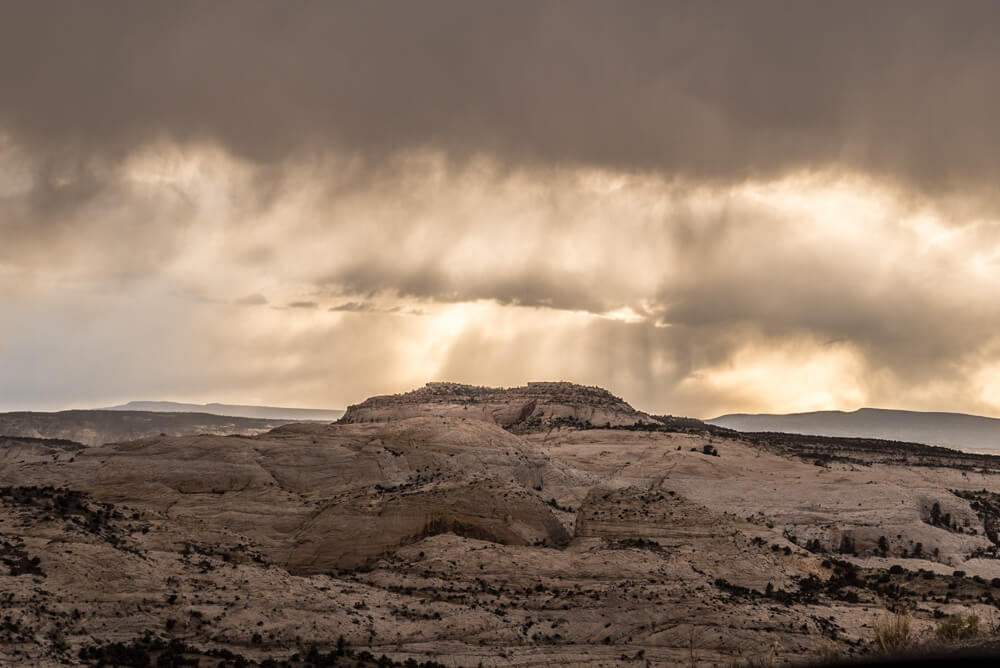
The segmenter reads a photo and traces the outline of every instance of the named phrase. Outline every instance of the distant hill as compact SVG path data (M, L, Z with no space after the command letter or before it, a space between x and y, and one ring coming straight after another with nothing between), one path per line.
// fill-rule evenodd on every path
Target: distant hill
M55 412L20 412L0 413L0 436L43 439L64 439L91 446L112 442L119 442L162 435L181 436L201 434L230 435L255 435L295 421L286 419L266 419L211 415L205 413L108 410L71 410Z
M872 438L974 449L1000 449L1000 419L956 413L928 412L863 408L852 412L825 411L790 414L728 414L706 421L707 423L744 432L778 432L826 436Z
M340 418L346 411L340 410L308 409L242 405L232 405L219 403L197 404L166 401L132 401L127 404L105 408L100 410L163 412L192 412L226 416L299 421L322 421L331 422Z

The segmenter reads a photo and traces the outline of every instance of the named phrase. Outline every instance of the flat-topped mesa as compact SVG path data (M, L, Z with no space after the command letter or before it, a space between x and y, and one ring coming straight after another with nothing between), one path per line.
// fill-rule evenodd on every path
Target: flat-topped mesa
M529 382L525 387L495 388L447 382L431 382L416 390L401 394L372 397L359 404L349 406L340 423L379 422L429 416L470 418L491 422L517 433L545 430L555 427L615 427L657 423L652 417L635 409L623 400L600 387L585 386L567 382Z

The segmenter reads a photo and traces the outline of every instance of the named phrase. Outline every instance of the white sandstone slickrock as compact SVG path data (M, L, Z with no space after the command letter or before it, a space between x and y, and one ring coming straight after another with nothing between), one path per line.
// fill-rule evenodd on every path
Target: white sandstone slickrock
M338 424L291 424L254 437L197 436L153 438L86 449L52 442L7 439L0 456L0 598L11 621L0 629L0 664L39 665L79 662L80 648L143 636L181 639L202 651L224 649L253 659L286 658L314 643L329 652L341 635L353 650L460 665L630 665L638 655L652 663L718 665L779 651L780 660L806 660L825 647L861 653L875 621L890 606L908 602L920 608L913 628L929 634L935 611L992 614L990 578L1000 577L1000 562L983 520L1000 489L1000 460L922 453L919 467L907 464L905 447L888 464L876 445L828 444L817 461L815 444L775 446L709 427L676 427L639 412L604 390L548 382L505 391L439 383L396 397L376 397L351 408ZM951 523L932 522L929 510L935 502ZM889 573L892 564L933 576ZM854 554L839 553L846 536Z

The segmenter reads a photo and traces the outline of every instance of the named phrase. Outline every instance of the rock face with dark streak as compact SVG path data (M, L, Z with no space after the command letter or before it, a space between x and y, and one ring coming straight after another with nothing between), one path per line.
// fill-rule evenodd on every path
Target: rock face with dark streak
M532 382L523 387L495 388L440 382L434 382L416 390L402 394L372 397L359 404L350 406L340 423L383 422L421 416L453 416L492 422L515 433L528 433L562 426L579 427L615 427L655 423L652 417L633 408L623 400L600 388L565 382Z

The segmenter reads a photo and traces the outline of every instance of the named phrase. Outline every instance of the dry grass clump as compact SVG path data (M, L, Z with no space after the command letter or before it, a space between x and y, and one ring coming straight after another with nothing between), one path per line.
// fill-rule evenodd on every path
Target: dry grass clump
M874 629L874 638L873 642L878 649L884 652L897 652L909 646L912 642L911 631L911 618L909 614L901 613L894 613L883 617L876 622Z
M953 642L977 638L982 635L984 630L977 615L971 612L968 616L964 617L960 614L952 615L943 620L937 625L936 634L939 640L949 642Z
M813 657L818 664L830 664L842 661L846 658L841 647L831 642L825 642L817 648Z

